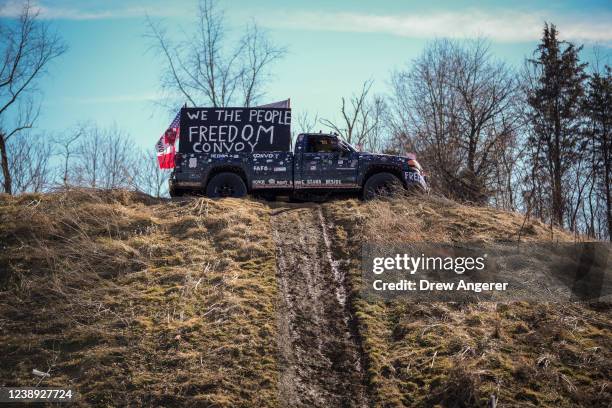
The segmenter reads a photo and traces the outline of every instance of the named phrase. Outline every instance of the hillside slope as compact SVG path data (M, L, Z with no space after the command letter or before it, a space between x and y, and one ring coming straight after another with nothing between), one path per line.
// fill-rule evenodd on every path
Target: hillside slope
M0 335L0 384L5 385L35 386L41 379L32 376L32 368L47 372L52 376L40 383L45 386L72 386L80 392L82 405L105 406L277 406L277 384L275 304L277 291L273 247L266 208L256 202L227 200L215 202L204 199L169 202L122 191L101 192L73 191L67 193L2 197L0 204Z
M576 239L570 234L547 226L538 221L526 221L520 215L487 208L465 206L443 199L429 198L412 202L404 200L362 203L355 201L329 203L324 206L326 216L335 227L333 237L334 249L351 282L353 312L356 316L364 350L370 401L374 406L391 407L415 406L486 407L492 393L496 396L499 406L549 406L560 407L591 406L606 407L612 405L612 391L609 380L612 376L612 330L610 305L599 304L514 302L510 303L475 302L471 303L413 302L402 299L388 302L366 301L361 297L360 252L364 242L387 245L394 242L515 242L520 233L522 242L531 243L553 241L570 242Z
M464 304L366 301L361 295L361 247L362 243L482 241L487 242L515 240L520 230L523 241L573 241L573 236L511 213L466 206L435 198L364 203L357 200L342 200L321 204L266 204L252 200L188 198L170 201L124 191L79 191L0 198L0 385L73 386L81 395L81 406L374 406L378 407L485 406L492 393L497 396L500 406L610 406L612 385L610 305L491 303ZM32 375L32 368L51 374L44 380Z

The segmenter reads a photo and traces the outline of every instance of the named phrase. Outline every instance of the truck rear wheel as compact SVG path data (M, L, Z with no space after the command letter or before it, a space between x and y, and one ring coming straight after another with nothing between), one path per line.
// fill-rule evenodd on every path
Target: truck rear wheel
M401 181L393 174L385 172L381 172L373 175L367 179L363 189L363 200L369 200L382 197L387 197L398 191L402 186Z
M183 196L184 192L183 190L175 188L170 188L169 190L169 194L171 198L179 197Z
M176 187L172 181L171 180L169 181L168 190L169 194L171 198L183 196L184 192L182 189Z
M225 172L215 175L208 183L206 189L206 196L210 198L235 197L244 197L247 193L247 189L245 183L239 175L229 172Z

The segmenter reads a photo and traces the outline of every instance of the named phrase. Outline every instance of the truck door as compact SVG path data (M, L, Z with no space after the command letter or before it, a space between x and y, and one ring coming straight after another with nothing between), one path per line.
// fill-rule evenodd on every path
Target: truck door
M290 152L258 152L251 155L251 175L250 180L252 189L286 189L291 188L292 179L293 157Z
M312 134L304 136L303 151L300 157L296 157L295 188L320 188L357 189L358 154L340 142L337 136Z

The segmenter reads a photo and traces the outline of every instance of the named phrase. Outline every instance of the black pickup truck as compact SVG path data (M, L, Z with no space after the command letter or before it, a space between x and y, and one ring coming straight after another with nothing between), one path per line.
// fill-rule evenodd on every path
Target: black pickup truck
M287 194L305 198L339 192L351 192L360 193L365 200L383 194L388 194L394 186L402 186L408 189L427 190L427 185L422 173L421 167L413 155L399 156L359 152L334 134L298 134L293 152L287 151L177 154L174 171L170 179L170 195L174 197L188 193L204 192L207 197L242 197L248 193Z

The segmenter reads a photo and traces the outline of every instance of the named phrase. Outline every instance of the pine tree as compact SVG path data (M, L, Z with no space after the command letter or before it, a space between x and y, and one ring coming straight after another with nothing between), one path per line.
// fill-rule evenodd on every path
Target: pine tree
M558 225L563 225L566 208L565 204L569 188L566 181L566 176L580 154L583 147L581 128L582 124L582 104L584 96L584 83L587 77L585 71L587 64L579 62L579 53L582 48L568 42L559 40L557 28L552 24L545 23L542 40L535 53L535 58L528 61L534 77L528 92L527 100L530 107L529 119L532 131L528 140L528 144L532 153L530 158L532 167L537 170L535 176L546 184L543 190L550 193L550 221Z
M591 141L593 174L599 187L606 209L607 235L612 242L612 199L611 194L612 174L612 70L610 66L606 66L603 72L594 72L588 81L587 96L585 100L585 112L589 122L588 131Z

